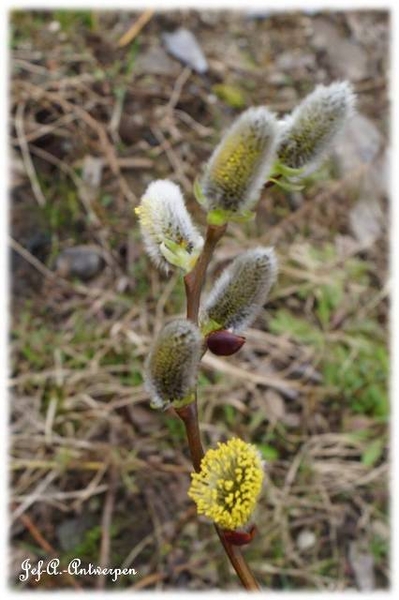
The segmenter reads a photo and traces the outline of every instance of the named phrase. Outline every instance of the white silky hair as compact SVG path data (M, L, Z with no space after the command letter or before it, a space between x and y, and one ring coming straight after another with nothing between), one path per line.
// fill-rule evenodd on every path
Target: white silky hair
M167 408L173 400L179 400L185 397L195 385L202 351L202 338L198 327L189 320L179 318L168 323L160 332L154 342L146 362L144 373L144 385L151 398L151 405L155 408Z
M241 114L226 131L206 164L204 174L200 181L205 199L205 205L208 210L220 208L229 208L226 203L229 194L234 194L234 190L237 186L243 190L240 196L232 198L233 210L237 212L253 208L259 198L261 190L266 181L274 160L280 130L276 116L267 108L263 106L249 108ZM220 157L229 147L231 155L234 151L234 145L242 142L253 143L263 146L259 156L250 169L246 180L239 180L240 175L238 169L235 175L237 179L231 176L231 180L221 183L215 175L215 170L223 170ZM226 165L226 172L230 168Z
M145 214L140 219L140 226L146 252L157 268L169 273L170 265L161 252L159 247L166 237L176 242L182 238L187 245L198 251L203 247L203 238L194 225L186 208L183 195L179 186L170 180L156 180L149 185L142 197L140 205Z
M236 333L240 332L253 322L266 300L271 288L277 279L278 267L277 259L273 247L259 247L248 251L240 255L227 267L216 281L207 299L201 315L201 321L205 322L209 318L219 323L223 328L231 329Z
M279 144L277 148L277 155L284 163L284 158L288 161L284 164L294 168L306 168L304 175L315 169L326 156L344 128L346 123L355 110L356 98L351 85L348 81L338 81L327 86L319 85L297 106L291 114L285 116L279 123L280 129Z

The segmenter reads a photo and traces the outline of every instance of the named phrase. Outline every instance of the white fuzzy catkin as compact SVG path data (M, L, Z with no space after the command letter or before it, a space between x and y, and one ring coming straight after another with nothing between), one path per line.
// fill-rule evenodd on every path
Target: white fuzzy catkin
M355 97L351 84L345 81L333 83L328 86L320 85L300 103L286 119L280 122L281 131L277 154L279 161L290 168L302 168L306 167L310 170L319 164L319 163L331 149L338 135L343 129L346 122L353 112Z
M145 387L150 395L152 408L166 408L175 401L180 401L188 397L195 386L202 349L202 338L198 327L190 321L183 319L175 319L166 325L157 336L147 360L145 371Z
M141 231L146 251L156 266L168 272L170 267L169 263L163 255L160 248L166 239L178 244L181 249L185 250L192 259L194 264L203 246L203 239L193 224L185 205L182 193L178 185L168 180L156 180L149 185L141 200L140 205L135 209L139 217Z
M204 204L207 210L221 209L238 213L252 209L258 200L262 188L266 181L275 157L275 150L277 142L278 122L274 115L265 107L255 107L247 110L234 122L224 135L221 141L212 154L205 168L204 174L200 180L200 187L204 200Z
M269 292L277 277L277 260L273 248L264 248L260 247L245 252L236 258L224 271L216 282L205 304L201 319L201 326L205 326L210 320L216 322L222 329L231 329L238 333L253 322L267 298Z

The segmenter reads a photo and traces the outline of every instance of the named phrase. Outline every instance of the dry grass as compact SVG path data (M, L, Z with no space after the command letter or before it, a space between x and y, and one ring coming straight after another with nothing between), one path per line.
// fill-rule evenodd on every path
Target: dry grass
M212 84L227 81L244 89L247 104L267 103L278 112L289 111L314 83L318 66L315 51L308 48L308 30L317 16L276 15L265 21L248 21L240 13L219 15L213 23L208 13L154 15L130 45L117 44L135 20L129 13L58 13L13 13L11 107L11 143L16 153L11 228L13 263L11 472L13 560L9 581L15 587L22 559L59 556L65 565L73 555L95 564L135 567L141 576L113 583L102 578L78 577L47 578L24 585L46 589L67 588L200 589L237 587L209 524L198 518L186 494L191 467L182 429L172 410L160 414L150 409L142 383L142 366L153 337L168 317L184 313L183 285L177 274L168 281L152 269L144 256L132 209L150 179L170 176L184 188L192 214L202 224L205 218L191 196L192 181L213 147L219 131L239 112L212 95ZM231 360L205 355L199 382L200 415L206 447L235 434L259 445L267 461L267 481L256 519L259 533L245 554L264 588L340 590L359 586L349 549L356 541L373 560L376 587L388 586L387 410L383 397L386 392L387 253L385 236L368 249L349 235L348 216L359 171L337 179L330 164L323 179L311 182L299 206L288 206L294 200L275 190L263 196L256 223L231 227L210 268L211 279L240 251L262 244L274 244L281 263L280 278L267 307L247 334L247 344ZM210 74L203 78L174 61L170 72L148 75L139 60L166 27L183 23L200 37L210 62ZM89 283L66 279L53 271L54 258L63 248L82 243L97 245L105 260L105 270ZM359 109L383 130L387 103L383 52L374 78L358 81ZM313 53L314 67L293 72L289 97L280 82L262 85L280 49L290 49L293 41L302 53ZM86 157L100 157L101 183L94 187L84 176ZM334 14L328 18L340 31L347 27L349 17ZM50 236L45 251L31 240L40 231ZM302 531L312 534L312 544L305 548L297 541ZM350 17L363 26L369 21L367 12ZM53 20L61 24L60 34L50 33ZM226 37L226 54L220 55L220 37ZM323 82L335 77L325 69ZM371 41L364 52L376 53ZM245 39L245 52L235 41ZM378 23L387 27L384 13ZM341 297L332 301L336 288Z

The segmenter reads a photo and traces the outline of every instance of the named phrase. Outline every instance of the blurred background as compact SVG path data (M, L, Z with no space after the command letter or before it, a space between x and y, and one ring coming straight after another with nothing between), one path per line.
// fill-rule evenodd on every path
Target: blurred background
M235 435L257 444L266 462L266 483L257 514L258 534L244 553L265 590L369 590L389 587L389 549L387 437L389 418L387 328L388 298L388 209L387 186L389 13L383 11L274 13L266 11L82 12L54 10L10 12L10 260L12 301L10 343L11 367L11 544L10 585L19 588L58 589L235 589L239 587L211 525L198 516L187 494L191 468L183 428L172 411L152 411L142 383L143 363L154 335L169 317L184 314L184 287L178 273L168 278L155 271L144 252L133 209L148 184L155 178L170 178L182 186L191 213L202 227L205 215L193 198L192 183L226 127L247 107L264 104L282 117L319 84L347 78L354 85L359 108L331 157L299 193L267 188L261 197L255 222L230 226L208 272L210 283L239 251L259 245L274 245L282 269L271 298L247 335L247 343L237 355L226 359L206 354L199 380L199 411L206 448ZM135 568L140 575L120 578L116 584L106 577L43 576L39 582L17 580L24 559L33 561L58 556L64 568L74 556L94 565Z

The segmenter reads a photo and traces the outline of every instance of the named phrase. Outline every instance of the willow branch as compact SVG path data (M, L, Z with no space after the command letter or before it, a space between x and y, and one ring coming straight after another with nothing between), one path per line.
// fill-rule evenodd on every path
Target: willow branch
M207 230L205 243L202 251L193 270L184 277L187 301L187 318L197 324L201 292L205 281L207 268L212 257L215 247L226 231L227 224L220 226L209 225Z
M193 270L184 277L187 301L187 318L197 324L202 289L205 281L207 268L212 257L215 247L226 231L227 225L219 226L209 225L203 250ZM175 411L184 423L192 461L195 471L199 473L204 451L201 441L198 417L197 396L195 396L195 402ZM224 531L215 524L215 528L220 540L229 559L244 587L248 590L259 591L260 587L244 558L240 550L226 539Z

